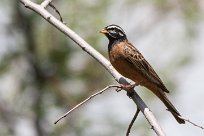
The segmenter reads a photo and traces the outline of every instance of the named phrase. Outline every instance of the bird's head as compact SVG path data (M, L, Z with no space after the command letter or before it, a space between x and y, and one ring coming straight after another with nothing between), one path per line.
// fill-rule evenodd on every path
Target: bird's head
M113 24L111 25L110 25L101 30L100 33L105 34L108 39L111 40L117 40L126 38L126 35L124 31L120 26Z

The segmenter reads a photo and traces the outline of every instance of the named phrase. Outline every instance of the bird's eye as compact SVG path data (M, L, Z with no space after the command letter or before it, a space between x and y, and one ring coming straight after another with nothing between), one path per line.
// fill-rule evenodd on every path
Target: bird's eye
M112 33L116 33L116 31L115 30L111 30L108 32Z

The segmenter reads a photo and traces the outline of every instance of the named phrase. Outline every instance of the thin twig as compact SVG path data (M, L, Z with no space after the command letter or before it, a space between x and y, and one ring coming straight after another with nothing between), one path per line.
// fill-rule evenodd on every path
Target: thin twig
M133 118L130 123L126 133L126 136L129 136L130 132L131 129L140 111L139 107L138 109L137 107L137 111L136 111L134 116L133 117Z
M107 86L103 89L93 94L86 99L81 102L74 107L63 115L53 123L56 124L59 122L59 121L67 116L72 112L81 106L94 97L98 95L103 93L105 91L109 89L109 88L116 87L118 88L120 86L116 85L111 85Z
M42 7L45 8L53 1L51 0L44 0L41 4Z
M50 3L49 2L49 6L52 8L53 8L54 11L59 15L60 19L61 22L65 24L66 24L63 20L61 14L60 13L55 6Z
M172 114L173 114L180 118L193 125L199 128L204 130L204 127L193 122L192 121L181 116L179 116L176 114L172 112ZM167 110L168 111L170 112L171 111Z
M184 117L179 116L180 118L193 125L203 130L204 130L204 127L193 122L188 119L182 118Z

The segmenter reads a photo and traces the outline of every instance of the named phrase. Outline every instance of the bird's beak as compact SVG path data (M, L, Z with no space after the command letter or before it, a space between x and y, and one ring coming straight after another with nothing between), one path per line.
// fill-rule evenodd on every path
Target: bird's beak
M104 34L108 34L108 31L105 29L103 29L99 31L100 33Z

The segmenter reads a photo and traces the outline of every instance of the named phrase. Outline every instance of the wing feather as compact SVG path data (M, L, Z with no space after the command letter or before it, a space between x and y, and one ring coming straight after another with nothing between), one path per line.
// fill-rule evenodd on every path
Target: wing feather
M125 45L124 51L124 55L125 59L135 67L137 71L139 71L145 78L154 83L158 85L163 91L168 92L169 92L159 77L151 66L145 59L141 53L130 43L128 43L126 47Z

